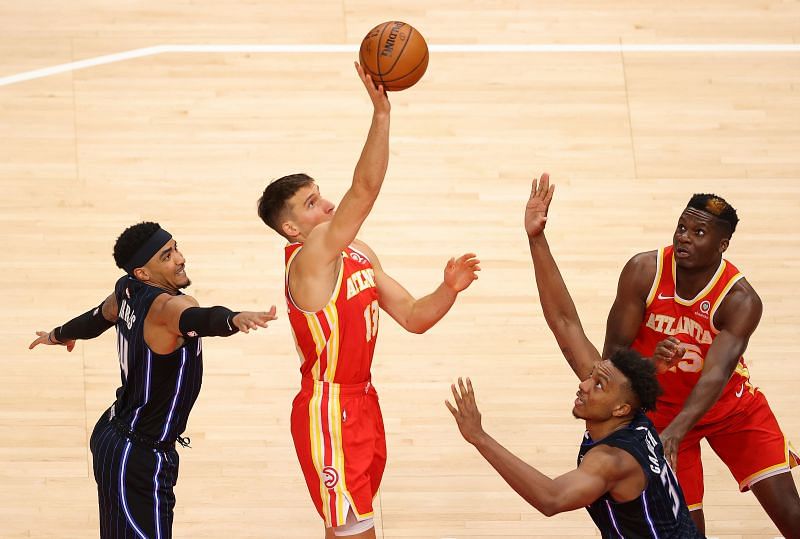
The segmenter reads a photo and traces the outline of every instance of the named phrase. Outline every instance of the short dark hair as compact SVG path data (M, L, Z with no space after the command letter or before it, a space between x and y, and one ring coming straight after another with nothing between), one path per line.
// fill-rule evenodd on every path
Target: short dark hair
M269 183L258 201L258 214L264 223L281 235L285 237L280 221L282 212L286 209L286 205L289 199L300 189L314 182L313 178L304 173L296 173L279 178Z
M729 236L733 234L739 221L736 210L723 198L714 194L706 193L700 193L692 196L687 205L687 208L692 208L709 214L715 217L722 222L727 224Z
M643 411L654 410L658 396L662 394L662 389L657 381L655 367L652 362L644 358L637 351L627 348L620 348L609 359L616 368L627 378L630 388L638 401L638 407Z
M124 265L131 259L141 246L145 244L150 237L160 228L160 224L153 222L141 222L125 229L116 240L113 251L113 256L117 267L124 269Z

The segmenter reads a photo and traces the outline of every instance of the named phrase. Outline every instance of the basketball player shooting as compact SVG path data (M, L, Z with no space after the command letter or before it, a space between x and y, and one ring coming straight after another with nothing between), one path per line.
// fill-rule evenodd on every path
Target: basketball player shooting
M480 262L471 253L449 260L445 265L443 282L429 295L417 299L385 272L373 249L355 237L374 204L387 172L389 153L390 103L382 85L377 87L357 62L356 70L373 104L372 124L350 185L338 207L322 197L314 179L305 174L294 174L274 180L265 189L257 208L262 221L290 242L285 248L286 272L286 296L290 320L301 362L301 388L292 405L291 427L297 455L313 502L326 527L325 537L375 538L372 501L380 485L386 459L385 435L377 395L371 381L371 364L378 332L379 306L408 331L421 334L438 322L453 305L458 294L476 280Z

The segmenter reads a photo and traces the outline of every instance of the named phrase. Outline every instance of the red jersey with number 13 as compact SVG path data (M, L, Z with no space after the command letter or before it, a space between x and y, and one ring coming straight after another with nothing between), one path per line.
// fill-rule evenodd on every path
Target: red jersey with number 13
M665 393L658 399L656 413L663 417L668 416L674 417L682 408L684 403L701 376L706 356L713 340L719 332L714 323L714 315L731 288L743 277L734 265L723 259L718 269L707 285L693 299L687 300L677 296L675 281L676 270L673 247L669 246L658 250L656 277L647 298L645 315L636 337L631 347L646 357L651 357L658 342L670 336L677 338L687 350L679 363L657 377ZM743 357L740 357L735 370L719 399L697 424L711 423L718 420L744 404L743 394L753 395L756 390L750 383L748 370Z
M324 308L316 312L304 311L295 304L289 291L288 276L291 263L302 247L303 243L292 243L285 247L286 273L286 295L289 319L301 361L301 375L315 380L343 384L353 384L371 381L370 371L378 330L379 314L377 289L372 265L364 254L350 247L341 253L342 260L332 296Z

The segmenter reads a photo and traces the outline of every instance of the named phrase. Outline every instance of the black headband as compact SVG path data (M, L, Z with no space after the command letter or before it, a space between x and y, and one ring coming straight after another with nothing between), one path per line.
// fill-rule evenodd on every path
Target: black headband
M166 244L173 237L170 233L160 228L158 228L150 237L123 266L127 273L132 274L134 269L144 266L160 248Z

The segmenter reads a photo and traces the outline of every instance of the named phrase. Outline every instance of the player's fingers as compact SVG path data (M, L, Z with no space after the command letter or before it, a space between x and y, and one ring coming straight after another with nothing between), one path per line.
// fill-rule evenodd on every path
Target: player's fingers
M42 342L40 338L38 338L32 342L29 346L29 350L34 348L36 346Z
M454 401L459 410L461 409L461 397L458 392L456 388L455 384L451 384L451 391L454 397Z
M460 376L458 379L458 383L462 398L466 401L469 397L468 398L468 393L463 380Z
M534 177L532 181L532 186L531 191L530 198L534 198L535 194L537 193L538 187L538 182L537 178Z
M670 465L674 473L677 473L677 456L675 452L670 450L670 451L667 455L667 457L670 463Z
M539 192L540 196L543 195L549 191L549 174L545 172L541 175L539 183Z
M272 305L270 309L267 313L273 320L277 318L276 310L276 306L274 305Z
M448 400L444 400L445 404L448 409L451 413L456 419L458 418L457 411L451 404Z
M69 341L66 345L67 351L70 352L75 348L76 341Z
M545 204L547 208L551 202L555 188L555 185L551 185L545 197Z
M469 398L473 403L475 402L474 391L471 381L472 380L468 377L467 376L466 383Z

